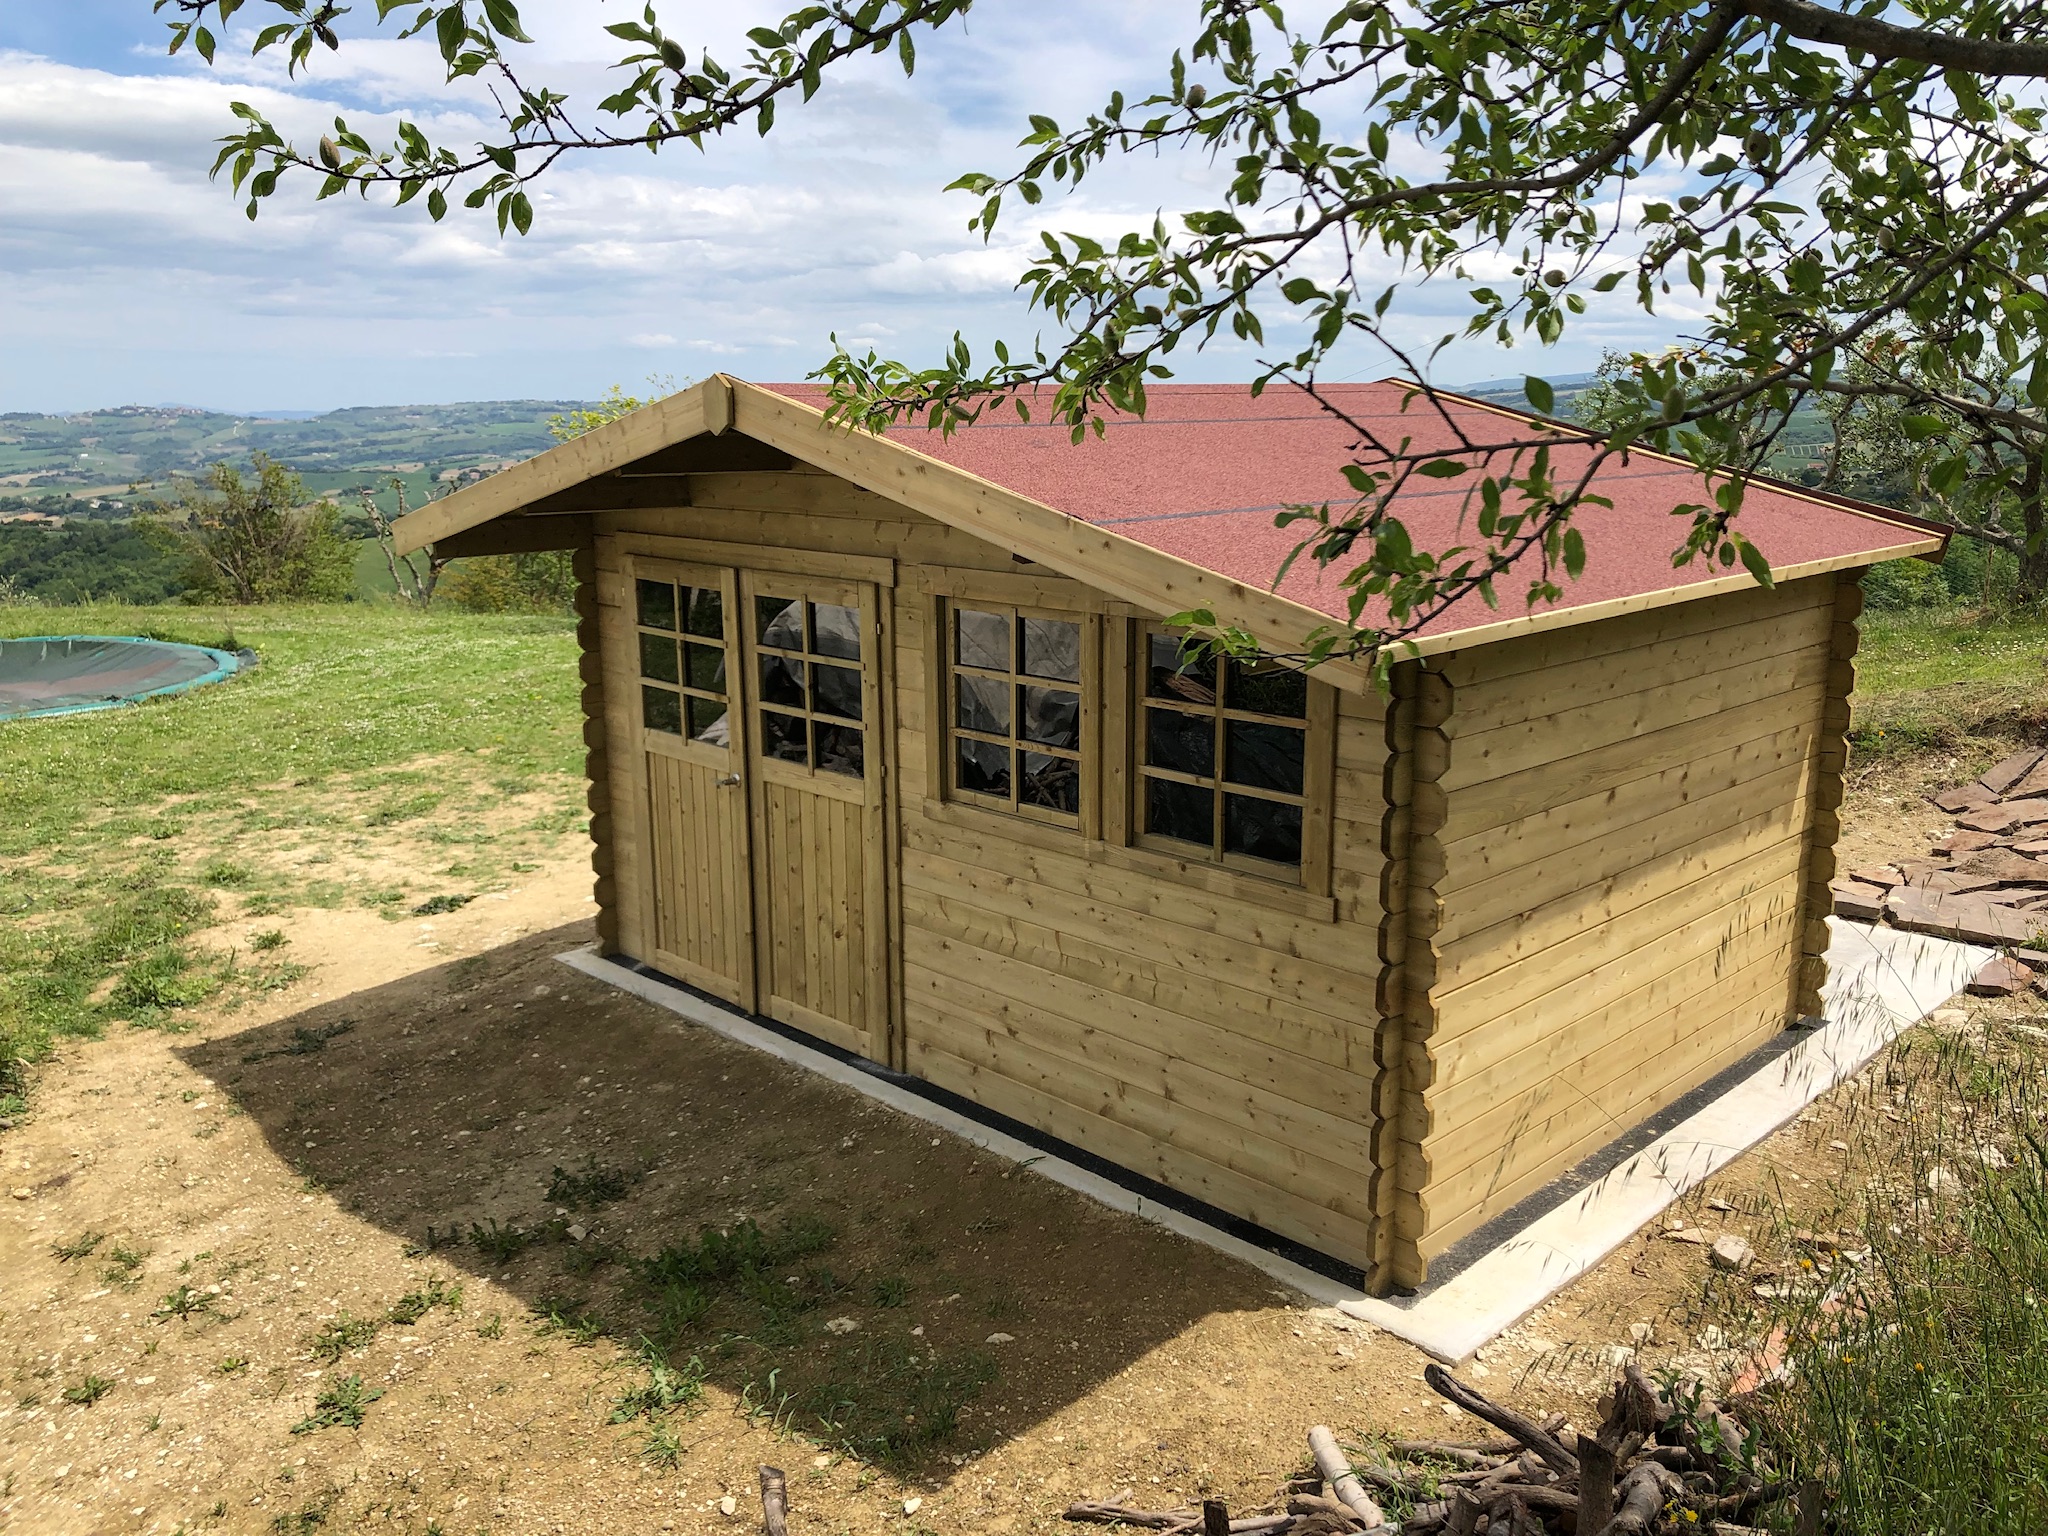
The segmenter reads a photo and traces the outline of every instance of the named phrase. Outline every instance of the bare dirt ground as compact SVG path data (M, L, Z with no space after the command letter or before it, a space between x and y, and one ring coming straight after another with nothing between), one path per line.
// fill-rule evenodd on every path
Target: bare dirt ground
M570 971L552 957L590 939L586 850L567 836L497 890L453 912L392 922L375 910L291 907L267 913L306 975L233 1011L200 1009L189 1033L123 1029L71 1049L43 1075L31 1115L0 1147L0 1528L29 1532L654 1532L752 1529L758 1463L787 1468L797 1532L1051 1532L1067 1502L1133 1488L1155 1505L1218 1494L1249 1510L1305 1462L1304 1428L1325 1421L1352 1439L1453 1430L1414 1349L1279 1288L1263 1274L1070 1192ZM1867 1074L1671 1212L1688 1237L1657 1224L1464 1368L1491 1395L1584 1420L1630 1348L1650 1366L1732 1372L1748 1353L1730 1303L1827 1250L1844 1178L1893 1114L1881 1075ZM1698 1237L1747 1233L1763 1261L1744 1277L1717 1276ZM383 875L416 895L434 882L401 848ZM1903 835L1915 812L1874 805L1873 843ZM738 1262L703 1230L760 1235L752 1261ZM649 1372L642 1336L661 1339L671 1376ZM1820 1233L1782 1230L1785 1207Z

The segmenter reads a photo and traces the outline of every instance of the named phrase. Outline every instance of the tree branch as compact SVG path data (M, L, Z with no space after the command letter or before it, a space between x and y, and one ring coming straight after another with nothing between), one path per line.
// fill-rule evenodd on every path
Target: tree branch
M1850 15L1804 0L1735 0L1744 12L1806 41L1833 45L1887 59L1911 61L1988 76L2048 77L2048 43L1958 36L1883 21L1868 15Z

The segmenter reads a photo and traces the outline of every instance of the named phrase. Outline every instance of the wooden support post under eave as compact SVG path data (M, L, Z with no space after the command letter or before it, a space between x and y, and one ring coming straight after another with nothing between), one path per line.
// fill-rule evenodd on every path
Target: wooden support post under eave
M1427 1272L1419 1244L1425 1229L1427 1107L1424 1102L1429 1045L1436 1023L1432 996L1442 904L1436 889L1445 867L1439 838L1448 804L1440 782L1449 765L1450 743L1444 729L1453 703L1450 681L1423 662L1409 661L1392 668L1386 723L1381 893L1379 1019L1375 1038L1374 1259L1366 1284L1374 1294L1420 1286Z
M586 743L586 775L590 835L592 840L593 894L599 908L596 921L600 953L615 954L620 950L604 687L599 630L599 609L594 550L587 545L576 549L572 557L575 591L584 739Z
M1835 846L1840 832L1839 815L1849 754L1850 700L1854 686L1854 662L1860 638L1859 620L1863 607L1862 570L1843 571L1837 575L1826 694L1808 808L1803 896L1804 914L1800 960L1793 982L1792 1014L1796 1018L1813 1018L1822 1015L1821 989L1826 980L1828 932L1825 921L1834 906L1830 884L1836 873Z

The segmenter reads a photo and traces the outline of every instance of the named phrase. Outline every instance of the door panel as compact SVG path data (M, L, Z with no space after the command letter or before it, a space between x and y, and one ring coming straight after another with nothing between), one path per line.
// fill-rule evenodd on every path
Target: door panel
M654 946L668 964L679 965L677 975L721 996L741 1002L751 980L750 894L743 803L726 773L658 751L647 754L651 830L650 847L653 881L652 930Z
M648 958L678 978L750 1009L756 1006L748 814L745 787L745 725L732 658L739 655L736 580L732 572L634 556L631 562L630 654L637 677L632 705L641 771L641 847L647 850L646 939L653 952Z
M814 580L779 574L745 573L740 584L744 614L750 786L754 814L756 957L761 1012L861 1055L887 1058L882 796L884 740L879 704L884 662L879 642L876 588L869 584Z

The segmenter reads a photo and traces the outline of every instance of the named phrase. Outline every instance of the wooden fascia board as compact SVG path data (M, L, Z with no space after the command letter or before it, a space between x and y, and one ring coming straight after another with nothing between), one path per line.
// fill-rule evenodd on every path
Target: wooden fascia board
M853 483L1159 616L1200 609L1214 613L1222 624L1242 626L1276 649L1304 649L1309 634L1341 623L1305 605L1251 587L1072 516L888 438L847 430L827 423L819 410L742 381L734 381L733 429L781 449ZM1361 692L1373 687L1369 668L1349 661L1331 661L1316 669L1317 677L1338 686Z
M585 550L593 547L594 518L588 513L555 515L504 517L436 539L436 558L458 559L473 556L564 550Z
M1429 635L1398 644L1401 657L1437 655L1744 590L1756 585L1754 578L1744 571L1715 579L1601 602L1528 614L1487 625ZM1912 557L1926 553L1931 539L1924 538L1890 548L1826 558L1773 569L1774 581L1782 583L1843 570L1859 569L1887 560Z
M392 526L397 553L410 553L449 535L480 525L632 463L663 448L708 433L724 433L733 421L733 382L721 373L564 443L407 515Z

